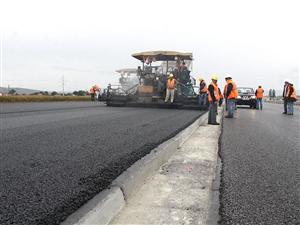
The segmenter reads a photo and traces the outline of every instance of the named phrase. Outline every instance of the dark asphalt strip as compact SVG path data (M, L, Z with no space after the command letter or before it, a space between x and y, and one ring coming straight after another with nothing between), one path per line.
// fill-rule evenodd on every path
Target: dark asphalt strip
M98 107L85 109L59 110L54 113L45 112L25 113L15 114L11 117L7 115L0 118L4 122L1 130L0 171L0 224L45 225L59 224L86 202L102 190L108 187L114 179L136 161L145 155L162 142L172 137L195 121L204 112L188 110L117 108Z
M46 109L39 109L27 110L11 111L6 111L0 110L0 115L6 115L17 114L26 113L43 112L52 112L64 110L81 109L93 108L102 107L107 107L104 105L92 105L88 106L81 106L69 108L62 108Z
M282 106L278 105L264 104L264 110L238 109L235 119L224 119L221 136L219 142L219 154L222 161L221 181L220 190L220 206L219 213L221 217L219 224L224 225L238 224L245 225L300 225L300 170L299 161L300 157L299 146L299 138L300 118L298 109L295 109L295 116L282 115Z
M224 117L226 113L225 109L220 123L221 127L221 130L218 142L218 155L220 159L221 163L220 177L219 192L219 219L218 224L223 224L223 217L220 215L223 215L223 211L224 207L223 202L224 184L224 177L223 173L224 169L224 164L222 155L221 151L223 134L224 130Z
M113 180L134 163L149 153L155 148L163 142L168 140L192 124L200 116L196 116L189 122L183 127L175 131L168 136L162 139L157 142L152 143L148 143L142 147L133 151L132 151L130 155L126 155L120 158L116 161L107 164L106 168L99 171L99 173L80 179L79 185L85 185L89 187L94 187L93 189L89 188L89 190L82 192L71 200L73 207L71 208L64 206L56 209L53 213L53 215L48 215L40 220L36 221L37 224L43 225L47 225L51 223L58 224L65 220L66 218L80 207L89 200L99 193L99 189L97 187L101 186L103 190L109 187ZM57 214L61 216L61 218L58 218L54 223L53 218L57 218Z

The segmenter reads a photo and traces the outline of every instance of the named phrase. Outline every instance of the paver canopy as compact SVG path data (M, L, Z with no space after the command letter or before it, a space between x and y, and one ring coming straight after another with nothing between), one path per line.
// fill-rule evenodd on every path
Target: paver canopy
M143 62L145 62L150 59L152 61L177 61L178 59L183 60L193 60L193 56L192 53L185 53L173 51L146 51L148 52L144 52L136 53L132 54L133 57Z

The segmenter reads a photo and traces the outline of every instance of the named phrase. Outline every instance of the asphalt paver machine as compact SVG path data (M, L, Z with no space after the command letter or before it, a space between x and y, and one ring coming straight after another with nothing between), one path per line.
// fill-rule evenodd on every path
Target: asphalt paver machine
M190 75L193 57L192 53L186 53L171 51L151 51L147 52L143 52L132 54L132 56L140 61L143 64L137 68L136 71L138 82L125 89L121 84L117 85L108 85L108 94L106 102L107 106L134 106L151 107L174 108L185 108L206 109L208 106L200 106L198 103L198 92L199 88L195 86L196 82L194 78ZM177 84L175 94L175 98L173 103L166 103L164 102L166 91L166 82L170 73L172 73L177 81Z

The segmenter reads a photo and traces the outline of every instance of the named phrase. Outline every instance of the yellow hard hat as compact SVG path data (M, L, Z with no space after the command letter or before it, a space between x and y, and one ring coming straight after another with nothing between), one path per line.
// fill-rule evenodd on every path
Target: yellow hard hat
M218 77L216 75L212 75L211 79L214 80L218 80Z
M199 77L199 81L200 81L204 80L203 77Z
M171 73L170 75L169 73L169 78L171 78L175 76Z

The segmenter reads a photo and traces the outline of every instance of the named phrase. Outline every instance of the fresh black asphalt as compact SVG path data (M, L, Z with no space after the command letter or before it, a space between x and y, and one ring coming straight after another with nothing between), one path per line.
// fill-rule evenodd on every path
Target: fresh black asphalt
M220 154L223 163L222 167L220 197L220 224L225 225L289 225L300 225L300 153L300 121L299 108L296 108L295 116L282 115L282 105L270 104L265 104L263 111L247 109L238 109L236 118L232 119L228 119L224 118L223 131L220 140Z
M67 102L61 101L63 102L31 102L7 104L8 103L0 103L0 114L15 113L26 112L47 111L52 111L68 109L88 108L95 107L99 107L104 105L104 103L94 102L89 101L77 102Z
M158 109L134 108L117 108L107 107L100 103L50 103L50 105L43 103L29 103L23 104L18 103L14 104L1 104L0 121L1 142L0 159L0 224L44 225L58 224L96 194L110 185L111 181L137 160L144 156L160 143L174 135L191 123L204 112L193 110Z

